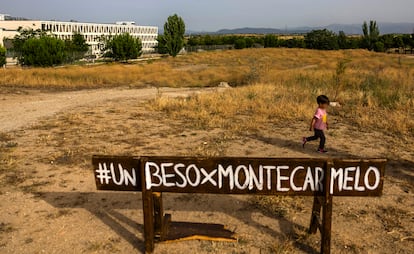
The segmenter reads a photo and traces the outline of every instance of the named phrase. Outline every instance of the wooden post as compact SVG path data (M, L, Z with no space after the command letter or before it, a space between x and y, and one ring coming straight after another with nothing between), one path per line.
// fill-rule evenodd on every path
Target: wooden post
M164 214L162 198L162 193L160 192L155 192L153 193L154 209L154 217L155 221L154 223L155 233L155 237L156 237L161 240L163 224L164 224L163 219L164 221Z
M144 229L145 249L145 253L152 253L154 249L154 236L155 238L154 231L154 204L152 190L147 190L146 186L145 177L145 165L146 159L142 159L141 164L141 169L142 191L143 210L144 220Z
M320 197L317 196L317 194L315 194L313 204L311 215L310 226L308 232L310 234L315 234L320 226L321 228L320 221L320 216L321 206Z
M332 214L332 196L330 193L330 187L331 169L333 166L333 162L330 160L328 160L325 166L324 189L324 198L322 206L323 213L322 222L322 230L321 253L324 254L330 254L331 242L331 236Z

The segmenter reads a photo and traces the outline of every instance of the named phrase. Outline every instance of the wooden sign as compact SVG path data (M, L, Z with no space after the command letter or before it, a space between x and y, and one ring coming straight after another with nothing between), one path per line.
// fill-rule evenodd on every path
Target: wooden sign
M152 253L154 246L154 240L163 241L182 238L186 233L179 229L190 229L189 224L171 222L171 214L164 214L161 192L190 193L238 194L282 195L303 196L314 196L309 233L316 233L318 229L321 234L321 253L326 254L330 253L333 196L380 196L382 193L386 159L329 159L273 158L201 157L131 157L107 156L94 156L92 159L97 190L130 191L137 191L142 192L144 223L145 249L146 253ZM201 229L207 229L208 233L199 239L227 239L234 240L233 233L225 229L223 225L212 225L200 223L194 228ZM189 239L195 239L193 234Z
M299 195L303 196L320 195L324 192L324 183L327 169L331 172L328 186L330 195L339 196L379 196L382 192L385 164L385 160L378 159L364 160L332 160L332 166L325 170L327 161L323 159L269 158L249 158L221 157L215 158L181 157L94 157L93 161L96 183L98 190L142 191L141 170L144 174L144 184L146 189L156 192L195 193L282 195Z
M98 190L105 190L128 191L142 191L142 185L140 169L140 161L139 157L135 157L115 156L93 156L92 163L94 168L96 185Z

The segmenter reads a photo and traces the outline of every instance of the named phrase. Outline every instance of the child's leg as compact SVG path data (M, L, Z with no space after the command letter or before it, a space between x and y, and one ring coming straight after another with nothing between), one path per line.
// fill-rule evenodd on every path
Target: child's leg
M325 143L326 139L323 131L322 130L318 130L317 136L318 135L320 139L319 149L321 150L324 150Z
M316 140L320 137L317 133L318 130L315 129L314 132L314 136L307 137L306 140L307 141L311 141Z

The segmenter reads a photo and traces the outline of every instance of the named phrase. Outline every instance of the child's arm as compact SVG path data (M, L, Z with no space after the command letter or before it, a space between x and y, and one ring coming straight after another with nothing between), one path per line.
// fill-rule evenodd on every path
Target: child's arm
M314 119L313 117L310 125L310 129L308 130L313 131L314 125L316 121L316 120L315 116Z

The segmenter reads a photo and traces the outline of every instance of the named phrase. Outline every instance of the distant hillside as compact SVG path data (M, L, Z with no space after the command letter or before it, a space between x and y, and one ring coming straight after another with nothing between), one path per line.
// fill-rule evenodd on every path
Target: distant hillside
M216 32L218 34L280 34L285 32L280 29L268 28L253 28L245 27L247 28L228 29L222 29Z
M312 30L319 29L327 29L336 32L343 31L347 34L362 34L362 24L332 24L327 26L321 27L297 27L284 29L270 28L250 28L250 27L231 29L222 29L215 32L210 33L212 34L284 34L288 33L289 34L306 33ZM381 34L388 34L392 33L401 34L409 34L414 33L414 23L378 23L379 28ZM192 35L198 32L191 31ZM201 33L206 34L206 31Z

